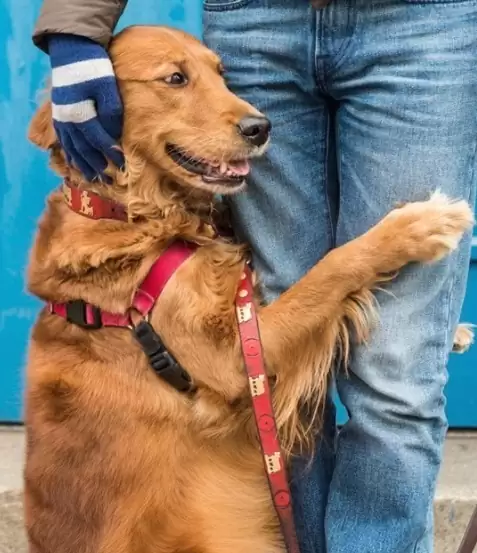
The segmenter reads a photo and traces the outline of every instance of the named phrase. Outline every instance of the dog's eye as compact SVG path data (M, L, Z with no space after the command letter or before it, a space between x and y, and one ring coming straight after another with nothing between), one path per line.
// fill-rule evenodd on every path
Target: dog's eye
M175 72L164 79L165 82L170 85L175 86L182 86L188 83L187 78L184 74L179 72Z

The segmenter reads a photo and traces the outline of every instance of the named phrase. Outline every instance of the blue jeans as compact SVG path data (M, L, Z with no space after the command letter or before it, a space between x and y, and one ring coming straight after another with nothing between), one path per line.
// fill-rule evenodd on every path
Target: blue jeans
M267 155L254 163L248 191L232 200L236 227L251 247L267 300L271 301L298 279L329 250L364 232L399 202L427 198L437 187L452 197L474 200L476 185L477 101L477 0L334 0L324 10L313 11L308 0L205 0L204 41L222 56L230 88L267 114L273 122L272 143ZM326 431L310 470L303 459L295 462L293 484L294 500L302 553L424 553L432 552L432 502L446 428L444 389L447 377L446 365L465 290L470 251L470 236L465 237L459 250L434 266L409 266L379 297L381 322L368 346L354 349L349 378L337 377L337 390L351 418L335 439L333 410L328 411Z

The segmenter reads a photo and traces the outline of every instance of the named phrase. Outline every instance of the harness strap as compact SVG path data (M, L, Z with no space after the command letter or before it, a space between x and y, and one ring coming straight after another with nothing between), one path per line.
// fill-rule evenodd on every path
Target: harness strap
M280 521L281 527L288 553L299 553L299 549L294 520L290 490L284 458L281 449L272 401L271 392L266 372L256 310L253 298L253 287L250 269L246 266L238 288L236 299L236 311L243 355L248 376L254 414L264 461L265 469L275 509Z
M119 327L131 329L147 357L151 366L156 374L180 392L192 392L194 387L191 377L179 364L167 349L161 338L155 331L148 321L149 315L168 282L177 269L196 251L197 245L180 241L176 241L170 245L154 263L133 297L131 307L124 313L112 313L104 311L93 305L80 300L76 300L64 303L49 302L49 312L60 316L69 322L88 330L95 330L104 327ZM143 318L135 325L131 316L131 311L137 311Z
M116 313L110 313L102 310L91 304L87 303L82 300L75 300L65 303L59 303L51 302L48 304L49 312L57 315L65 319L69 322L82 328L94 330L104 327L126 327L130 326L130 322L129 313L124 314Z
M183 241L175 241L160 256L154 263L134 296L131 307L145 317L149 314L172 276L175 272L197 249L197 245Z
M130 308L126 313L113 313L107 312L81 300L75 300L63 303L48 302L49 312L60 316L68 321L86 329L98 329L104 327L131 327L130 309L137 310L146 319L175 271L197 250L197 245L180 241L175 241L157 258L147 275L136 291Z

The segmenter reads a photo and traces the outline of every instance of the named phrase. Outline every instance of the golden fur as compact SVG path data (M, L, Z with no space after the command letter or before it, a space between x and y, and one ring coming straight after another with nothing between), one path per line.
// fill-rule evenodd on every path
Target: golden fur
M164 145L172 141L205 159L229 159L257 154L236 133L235 125L242 116L259 112L226 89L217 57L196 40L178 31L153 26L128 29L114 39L110 50L126 110L122 143L128 166L124 172L110 168L113 185L84 182L78 172L67 167L52 126L50 103L43 104L31 123L30 140L51 152L52 169L80 185L126 204L131 221L91 220L70 211L59 191L50 196L31 255L28 279L31 292L45 301L85 300L107 311L122 312L129 307L133 293L167 243L178 236L203 245L174 275L152 312L151 323L174 355L193 377L199 388L194 396L180 394L156 377L128 329L84 330L44 311L34 327L29 355L26 418L28 442L25 481L26 522L31 553L282 553L284 548L265 477L253 419L235 318L234 297L244 262L244 249L213 236L207 215L213 208L212 191L198 178L176 164L165 154ZM365 235L328 254L306 276L271 305L259 309L260 327L267 368L273 380L274 399L285 451L308 444L314 431L299 418L304 405L315 414L314 428L319 425L322 402L336 355L347 358L351 331L358 342L365 339L372 319L372 288L409 261L432 262L455 248L464 230L472 224L472 213L466 202L454 202L437 193L428 201L409 204L393 211ZM191 82L183 88L170 88L162 79L177 70L187 71Z

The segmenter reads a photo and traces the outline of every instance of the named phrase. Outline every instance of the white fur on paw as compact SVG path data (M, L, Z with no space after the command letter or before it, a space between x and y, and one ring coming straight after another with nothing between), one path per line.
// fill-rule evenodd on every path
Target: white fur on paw
M394 217L402 217L403 224L402 228L403 236L407 239L411 260L425 262L433 262L441 259L456 249L465 231L471 228L474 223L474 214L469 204L463 200L453 200L437 190L427 201L413 202L407 204L393 212Z
M447 251L438 256L436 260L440 258L447 253L456 249L465 231L471 228L475 223L473 211L468 203L464 200L453 200L438 190L432 194L429 202L434 204L441 212L441 230L439 238L443 246Z
M474 342L474 333L472 329L475 325L465 324L459 324L455 333L452 351L460 354L466 352Z

